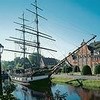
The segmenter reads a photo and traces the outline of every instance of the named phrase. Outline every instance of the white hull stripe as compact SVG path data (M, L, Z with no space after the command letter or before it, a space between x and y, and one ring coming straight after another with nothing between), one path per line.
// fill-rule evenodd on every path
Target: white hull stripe
M38 80L40 80L48 78L48 75L44 75L42 76L29 77L16 77L12 76L11 78L16 81L19 81L22 82L20 81L25 82L30 82Z

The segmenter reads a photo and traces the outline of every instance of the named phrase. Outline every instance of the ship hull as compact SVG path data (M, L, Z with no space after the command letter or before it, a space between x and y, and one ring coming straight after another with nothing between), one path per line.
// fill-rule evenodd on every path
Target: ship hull
M51 86L51 82L50 78L48 78L44 79L35 81L31 81L30 84L29 86L28 84L28 87L36 91L44 92L42 91L47 90L49 89L47 88Z
M31 87L36 87L40 85L47 84L47 86L50 82L50 80L49 75L42 75L40 76L26 77L12 76L10 77L12 81L17 83L23 85Z

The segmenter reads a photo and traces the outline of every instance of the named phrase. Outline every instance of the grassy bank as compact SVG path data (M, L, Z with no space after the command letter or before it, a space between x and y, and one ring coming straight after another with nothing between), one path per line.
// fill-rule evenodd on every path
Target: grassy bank
M89 89L95 89L100 90L100 80L83 80L82 83L83 83L83 87ZM57 78L59 77L54 77L53 79L52 77L52 82L55 83L66 83L71 80L73 79L69 78L65 78L61 77ZM74 86L78 86L80 84L76 81L72 81L70 84Z
M85 88L94 89L99 89L100 91L100 80L85 80L84 82L83 80L83 85Z

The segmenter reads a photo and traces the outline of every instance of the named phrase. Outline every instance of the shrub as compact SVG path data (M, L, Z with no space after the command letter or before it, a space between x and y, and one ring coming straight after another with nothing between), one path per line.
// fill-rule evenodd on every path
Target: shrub
M0 100L19 100L15 97L14 96L12 93L16 88L16 86L12 83L7 80L5 80L3 85L3 89L4 95L0 96Z
M94 70L94 74L100 74L100 64L99 64L95 66Z
M75 72L80 72L80 70L79 66L75 66L73 70Z
M72 68L69 66L65 66L67 65L63 66L62 72L64 73L68 73L72 71Z
M82 71L82 75L92 75L91 69L88 65L84 65L86 66L83 66Z

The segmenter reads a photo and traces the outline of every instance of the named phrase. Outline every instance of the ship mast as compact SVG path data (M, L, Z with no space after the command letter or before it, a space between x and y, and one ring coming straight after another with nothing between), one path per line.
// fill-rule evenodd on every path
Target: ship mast
M36 14L36 25L37 37L37 64L40 68L40 64L39 57L40 59L39 55L40 57L39 53L39 49L40 45L39 40L39 31L38 24L39 26L38 15L38 11L37 4L37 0L35 0L35 4Z
M24 51L23 55L24 61L23 60L24 64L24 69L25 67L25 24L24 13L23 14L23 20L22 18L23 22L23 27L22 25L23 31L23 53Z
M38 10L39 10L43 11L44 10L39 7L38 6L37 0L35 0L35 5L31 3L31 5L35 7L35 12L31 11L32 10L26 9L26 10L34 14L35 14L36 20L35 18L36 26L36 30L31 30L35 32L36 32L37 42L36 40L37 44L37 66L40 67L40 61L41 57L40 53L40 49L43 49L52 51L56 52L56 51L51 49L40 47L40 42L39 37L45 38L50 40L54 41L56 40L52 39L53 38L49 35L43 33L39 31L39 17L43 19L47 20L47 19L40 15L39 16ZM41 36L41 34L42 34L42 35Z
M22 29L18 29L16 28L17 31L21 31L23 34L23 39L18 38L14 37L10 37L10 39L6 39L6 40L11 41L15 42L14 43L23 45L22 50L24 51L19 51L15 50L5 49L5 51L17 52L18 53L23 53L24 61L24 68L25 66L25 54L33 54L29 52L26 52L26 46L33 47L37 48L37 63L36 63L38 68L39 66L40 68L40 49L49 50L50 51L57 52L57 51L50 48L41 47L40 44L40 42L39 37L47 39L52 41L56 41L52 38L53 37L49 35L39 31L39 18L41 18L47 20L47 19L40 15L39 16L38 10L44 11L39 7L38 8L37 1L38 0L35 0L35 3L33 4L31 3L32 6L35 7L35 12L28 9L25 9L28 11L32 13L33 14L35 14L36 19L35 17L36 28L35 30L33 27L32 27L25 24L25 21L30 21L26 19L25 20L24 12L22 17L23 18L17 17L23 21L22 23L14 22L15 23L19 25L21 25ZM26 40L25 35L26 34L28 34L36 36L36 42Z

